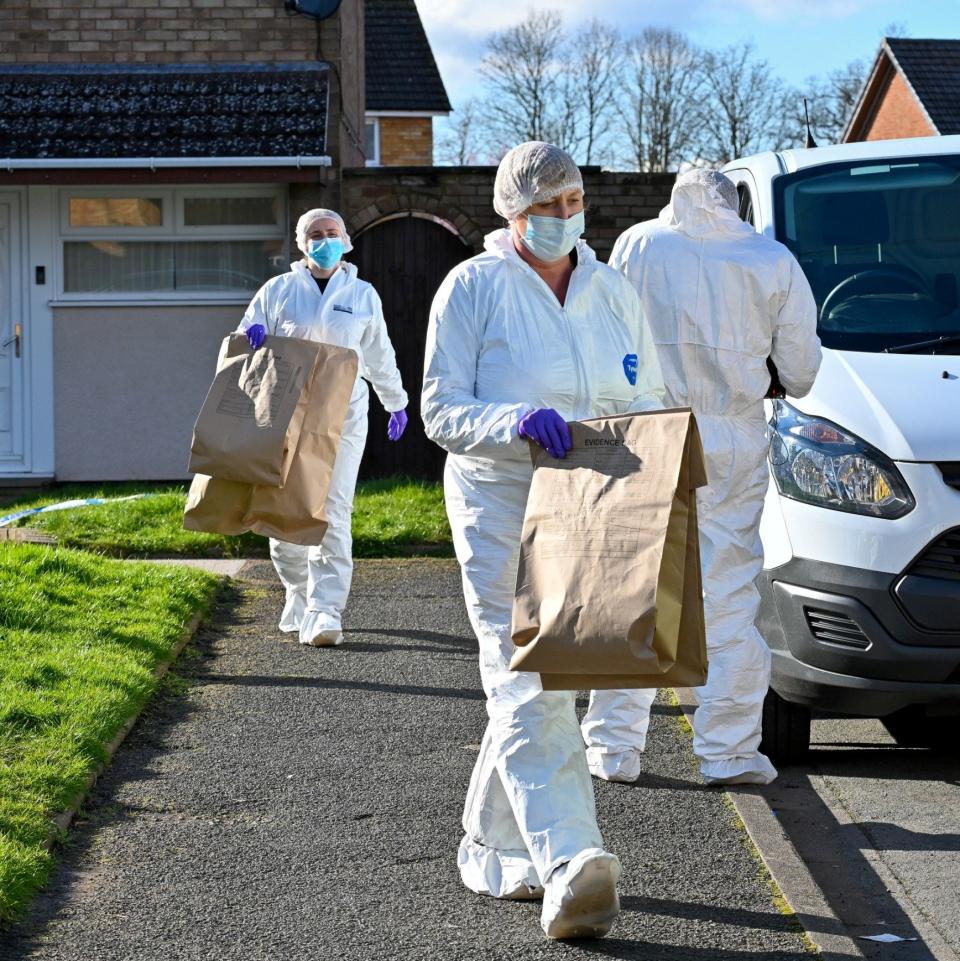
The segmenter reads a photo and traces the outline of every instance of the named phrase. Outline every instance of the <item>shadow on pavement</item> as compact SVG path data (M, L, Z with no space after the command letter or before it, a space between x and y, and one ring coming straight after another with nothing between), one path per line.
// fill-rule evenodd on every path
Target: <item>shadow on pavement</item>
M296 675L276 675L272 676L204 674L201 679L206 683L230 686L296 687L308 689L328 689L355 690L406 695L417 695L443 698L447 697L474 700L484 700L484 692L471 689L462 689L423 686L384 684L375 682L357 681L342 678L334 679ZM332 648L327 650L339 650Z
M575 942L577 949L584 954L589 954L629 961L758 961L762 956L762 961L811 961L813 955L804 951L767 951L760 955L752 950L731 950L708 946L697 948L686 946L621 940L611 936L600 940L587 940Z
M654 914L684 919L703 920L718 923L755 929L759 928L781 931L799 931L799 925L792 916L717 906L716 904L704 904L639 896L628 896L621 899L621 908L625 911L633 911L645 914Z
M744 793L758 791L765 799L832 910L853 937L889 932L905 938L916 937L917 941L896 944L894 953L891 946L863 941L858 943L867 959L887 958L899 961L933 961L934 956L865 853L875 848L857 823L840 823L811 781L809 767L782 767L777 781L766 787L734 789ZM877 752L878 765L872 776L888 778L894 776L888 752ZM816 940L817 933L834 933L817 926L817 918L801 914L804 926ZM836 755L849 752L830 752L830 764L823 767L841 766L845 777L853 774Z

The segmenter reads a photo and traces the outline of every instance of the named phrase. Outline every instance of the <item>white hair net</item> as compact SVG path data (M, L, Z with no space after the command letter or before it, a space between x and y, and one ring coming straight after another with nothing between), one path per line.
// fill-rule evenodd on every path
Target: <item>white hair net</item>
M738 214L739 200L736 185L721 172L713 169L695 168L678 176L671 195L671 203L660 213L660 223L692 235L722 232L736 232L753 231L752 227L741 220Z
M315 208L305 212L299 219L296 226L296 245L306 256L307 252L307 234L314 223L321 219L331 219L337 223L344 245L344 252L346 253L354 249L343 219L337 212L330 209L320 208Z
M500 162L495 179L493 205L497 213L511 222L534 203L548 200L568 190L583 188L583 181L576 163L566 152L551 144L538 141L523 142L510 150Z

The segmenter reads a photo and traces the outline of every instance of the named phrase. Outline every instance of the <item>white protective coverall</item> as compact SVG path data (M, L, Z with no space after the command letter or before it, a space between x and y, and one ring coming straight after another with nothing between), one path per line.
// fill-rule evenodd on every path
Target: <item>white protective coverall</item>
M356 481L367 435L368 388L365 379L370 381L387 412L405 409L408 400L402 384L377 293L370 283L358 279L356 267L344 261L329 279L323 294L304 262L294 262L289 272L267 280L252 300L240 324L241 333L254 324L262 324L270 334L295 337L350 348L359 355L359 370L344 424L326 505L329 526L320 546L308 547L270 539L271 558L287 594L279 626L282 631L299 633L300 642L307 644L322 632L340 632L341 614L349 593L353 570L351 522Z
M489 719L467 795L458 861L464 884L479 894L518 898L535 896L552 871L584 851L602 849L582 735L576 720L574 692L543 691L537 673L509 671L512 654L511 623L523 519L532 470L528 442L517 436L518 420L532 410L549 406L567 420L662 407L663 387L654 345L632 288L581 240L564 306L516 252L509 230L498 230L485 237L485 252L456 267L443 282L433 302L428 334L421 411L428 436L449 452L445 470L445 497L470 620L479 642L480 669ZM636 383L632 386L624 371L624 356L638 355Z
M706 783L770 783L778 772L759 749L763 703L769 684L770 651L755 625L760 599L754 583L764 561L758 526L768 483L766 457L768 441L763 402L771 380L765 361L771 356L788 394L800 398L811 389L820 361L816 305L806 278L792 254L781 243L759 234L735 213L737 194L733 183L715 171L696 170L681 176L660 219L630 228L616 242L610 264L627 276L637 290L657 346L667 392L667 406L691 406L697 419L704 448L709 486L697 491L709 670L707 684L695 691L699 705L694 716L694 746ZM610 723L600 715L584 729L594 773L611 779L632 780L638 776L654 690L610 692Z

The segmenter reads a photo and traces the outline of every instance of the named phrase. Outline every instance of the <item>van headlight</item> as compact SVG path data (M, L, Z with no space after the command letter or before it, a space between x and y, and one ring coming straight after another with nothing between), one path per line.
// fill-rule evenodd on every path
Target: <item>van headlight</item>
M783 400L774 400L771 422L769 458L772 472L780 494L789 498L831 509L890 519L902 517L915 507L915 501L896 464L880 451L829 421L803 414Z

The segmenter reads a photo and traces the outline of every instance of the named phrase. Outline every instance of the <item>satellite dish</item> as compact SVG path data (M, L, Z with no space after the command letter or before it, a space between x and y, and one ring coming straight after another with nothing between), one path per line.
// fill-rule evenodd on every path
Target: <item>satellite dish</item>
M300 14L313 19L320 20L328 18L336 12L341 4L341 0L284 0L284 7L288 12Z

